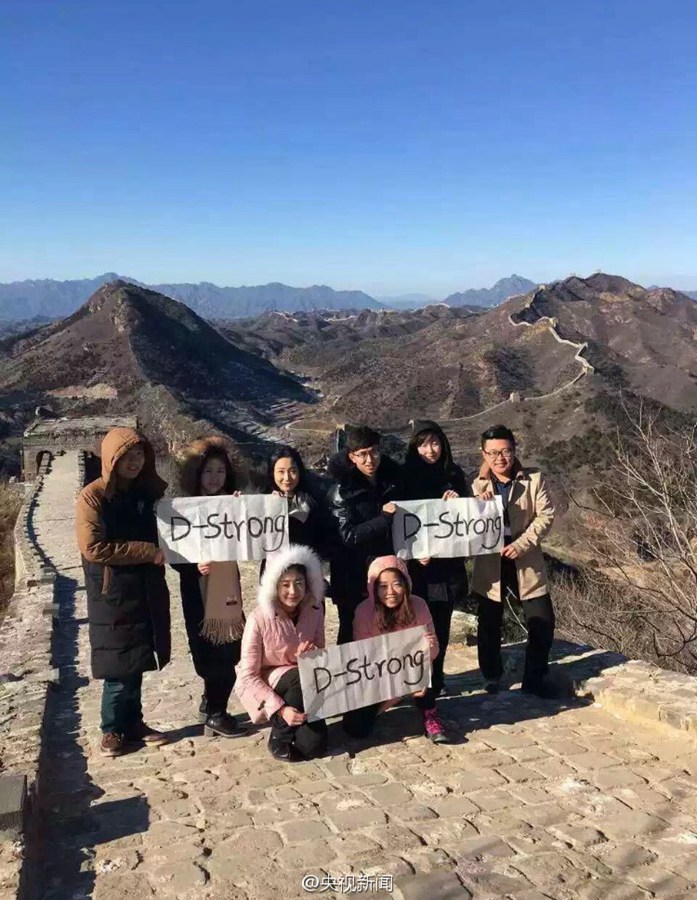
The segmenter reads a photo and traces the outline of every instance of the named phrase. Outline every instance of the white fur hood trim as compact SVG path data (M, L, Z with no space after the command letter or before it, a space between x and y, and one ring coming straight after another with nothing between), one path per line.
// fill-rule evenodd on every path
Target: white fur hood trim
M314 551L308 547L300 545L291 545L286 549L275 553L267 558L267 564L260 585L257 598L257 604L267 612L272 613L274 609L274 604L277 594L277 585L282 574L290 565L297 564L304 566L307 572L309 592L303 603L314 602L321 602L324 598L325 583L322 576L320 559Z

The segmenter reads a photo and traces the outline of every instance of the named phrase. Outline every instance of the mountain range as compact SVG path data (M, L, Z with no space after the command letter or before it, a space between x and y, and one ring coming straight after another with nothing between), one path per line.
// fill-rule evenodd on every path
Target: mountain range
M113 273L106 273L95 278L61 281L51 279L31 280L0 284L0 320L17 322L39 316L54 319L70 315L102 285L120 280L144 287L181 301L205 318L234 318L257 315L267 310L342 309L381 308L380 303L361 291L336 291L325 285L298 288L278 283L246 287L222 287L206 282L196 284L178 283L147 285L131 277L123 277Z
M159 434L168 444L179 431L187 435L191 427L222 430L243 443L270 419L274 406L313 401L314 394L297 379L260 355L236 346L184 304L149 289L119 280L101 287L70 317L0 341L0 407L13 410L18 423L30 415L33 404L38 402L62 414L130 413L137 415L143 426Z
M537 286L535 282L514 274L509 277L500 279L491 288L473 289L454 293L445 298L444 303L451 306L474 306L490 308L498 305L511 296L526 294Z
M697 304L685 294L665 288L646 289L621 277L599 273L586 279L573 277L515 295L491 309L433 304L418 310L394 310L267 312L254 318L209 322L184 304L155 291L119 280L99 288L86 303L66 318L0 341L0 436L19 436L39 404L61 415L134 413L162 448L215 429L258 451L268 441L290 440L306 452L311 463L327 452L337 423L365 420L399 437L408 435L407 421L418 416L443 421L458 458L471 471L478 461L478 435L485 426L503 420L517 431L525 456L576 480L598 458L601 435L616 433L619 405L640 402L693 420L697 407Z
M411 294L377 299L361 291L337 291L325 285L298 288L279 283L255 286L221 287L211 283L168 283L147 285L133 278L126 278L113 273L106 273L96 278L60 281L50 279L32 280L0 284L0 319L4 336L22 330L21 323L30 320L53 320L70 315L102 285L120 280L151 289L184 303L206 319L232 319L256 316L271 310L294 312L317 310L351 310L388 308L401 309L415 309L439 302L426 294ZM493 287L453 294L444 301L450 305L492 307L514 293L524 293L536 286L533 282L515 275L497 282Z

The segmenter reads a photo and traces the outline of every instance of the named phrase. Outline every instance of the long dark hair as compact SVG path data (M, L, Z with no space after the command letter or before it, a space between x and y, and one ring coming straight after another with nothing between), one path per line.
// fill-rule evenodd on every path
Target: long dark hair
M449 441L443 430L436 422L428 420L414 422L414 430L409 442L405 463L405 478L410 499L426 499L439 496L448 485L462 496L467 494L466 480L462 469L454 462ZM429 434L437 438L441 445L441 455L436 463L430 464L424 461L417 450Z
M380 633L388 633L396 629L408 627L416 623L416 615L413 607L409 582L402 572L395 568L387 568L382 571L376 580L374 590L374 600L376 620ZM386 573L393 573L398 577L405 591L404 599L400 605L393 609L386 606L379 598L379 581L381 576Z
M311 495L312 493L308 483L308 474L300 454L295 448L288 446L282 446L274 451L269 457L267 463L267 472L265 493L270 493L279 489L274 478L274 469L277 462L282 459L289 458L293 460L299 472L299 483L296 491Z

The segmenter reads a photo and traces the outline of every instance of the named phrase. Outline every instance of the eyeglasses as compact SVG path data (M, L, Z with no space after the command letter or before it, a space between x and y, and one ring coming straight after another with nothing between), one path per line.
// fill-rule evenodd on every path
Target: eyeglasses
M495 460L501 458L508 460L512 459L515 455L515 451L506 449L507 450L496 450L484 451L484 455L491 460Z
M369 459L375 459L379 458L380 454L379 448L371 448L367 450L361 450L350 454L361 462L365 462Z

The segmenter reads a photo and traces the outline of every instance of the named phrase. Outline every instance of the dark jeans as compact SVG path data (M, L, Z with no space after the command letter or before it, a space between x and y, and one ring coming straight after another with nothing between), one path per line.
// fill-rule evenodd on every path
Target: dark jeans
M234 669L228 677L204 678L204 694L202 698L202 708L205 708L208 715L212 715L226 711L229 699L232 693L236 679Z
M337 611L339 620L339 628L337 640L337 644L343 644L353 641L353 623L355 611L359 604L364 598L360 597L355 602L351 600L346 600L334 601L337 607Z
M328 740L327 726L325 721L308 722L296 727L289 726L278 713L271 716L271 737L286 743L292 743L299 752L307 758L321 756L326 751ZM275 692L284 700L285 704L303 712L304 708L299 672L297 668L293 668L284 674L274 688Z
M141 693L142 689L142 673L122 679L104 679L101 708L101 729L103 733L113 733L126 734L142 721Z
M363 738L368 736L372 731L379 713L380 703L348 711L343 716L343 729L351 738ZM435 708L435 698L432 689L428 689L423 697L416 697L412 698L416 707L423 711Z
M523 687L534 687L540 684L548 670L548 659L554 636L555 618L552 602L549 593L532 599L516 602L516 607L522 610L528 631L523 682ZM501 631L505 603L493 601L486 598L480 598L478 610L478 632L477 636L479 665L485 680L499 680L503 673L501 653Z
M434 699L438 696L444 685L444 675L443 671L444 661L449 642L451 621L454 608L454 602L444 601L426 601L431 614L439 647L439 654L432 662L432 684L431 689Z

